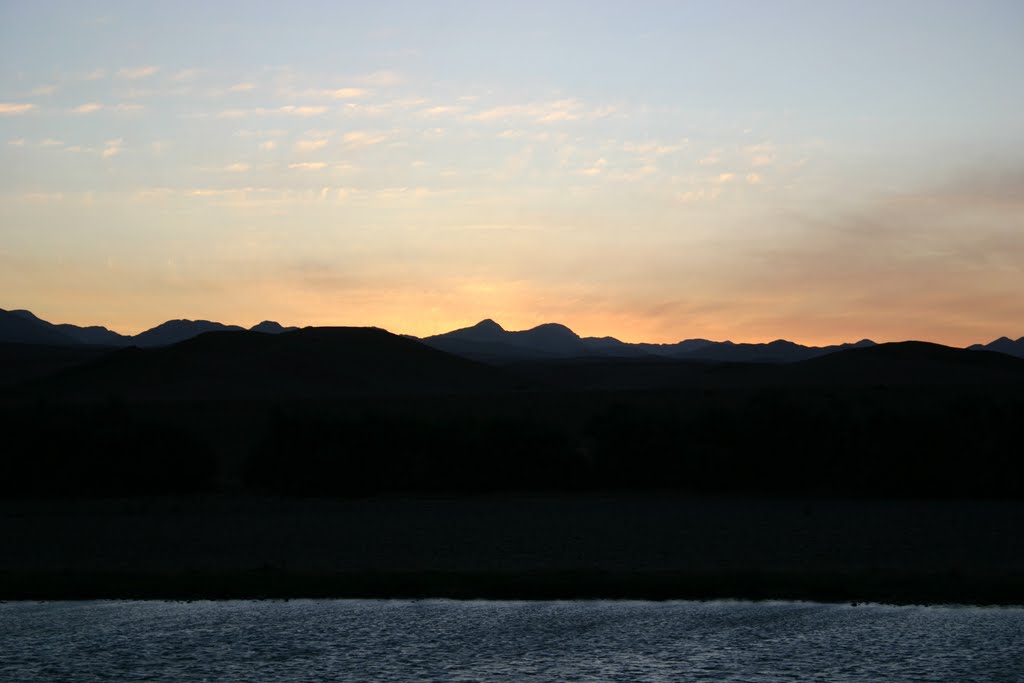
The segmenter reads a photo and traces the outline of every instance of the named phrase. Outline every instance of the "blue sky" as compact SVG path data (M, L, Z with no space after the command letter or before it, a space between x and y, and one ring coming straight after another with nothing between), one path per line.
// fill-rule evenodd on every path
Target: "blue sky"
M1024 6L1014 2L314 3L10 3L0 3L0 307L29 307L48 319L137 331L176 316L250 324L269 317L290 324L375 324L400 333L429 334L493 317L512 329L557 319L582 333L658 342L698 337L757 341L785 337L807 342L923 338L959 344L1024 333L1024 162L1024 80Z

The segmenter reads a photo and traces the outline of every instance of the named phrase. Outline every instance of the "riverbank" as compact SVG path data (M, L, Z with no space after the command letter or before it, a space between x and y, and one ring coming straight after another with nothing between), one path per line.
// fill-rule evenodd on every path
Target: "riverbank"
M385 498L350 500L231 497L55 501L0 501L0 599L388 597L432 597L514 599L622 598L636 599L699 599L726 598L913 603L1024 604L1024 545L1017 532L1024 523L1024 503L985 501L875 501L796 499L697 498L616 495L571 497Z

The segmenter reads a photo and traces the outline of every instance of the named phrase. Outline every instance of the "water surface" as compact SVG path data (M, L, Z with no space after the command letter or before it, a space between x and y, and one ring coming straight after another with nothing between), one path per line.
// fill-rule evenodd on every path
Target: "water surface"
M852 606L803 603L565 601L561 602L300 600L284 602L235 601L182 603L120 601L0 604L0 681L289 681L312 680L446 681L1024 681L1024 609L997 608Z

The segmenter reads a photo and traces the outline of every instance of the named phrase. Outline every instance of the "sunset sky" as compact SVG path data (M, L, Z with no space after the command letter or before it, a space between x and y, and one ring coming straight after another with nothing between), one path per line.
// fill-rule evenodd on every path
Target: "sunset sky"
M919 338L960 346L1024 332L1024 2L973 2L378 2L0 2L0 308L27 308L53 322L100 324L131 334L176 317L250 325L267 318L294 325L377 325L397 333L432 334L493 318L512 330L556 320L582 334L667 342L696 337L760 342L783 337L805 343Z

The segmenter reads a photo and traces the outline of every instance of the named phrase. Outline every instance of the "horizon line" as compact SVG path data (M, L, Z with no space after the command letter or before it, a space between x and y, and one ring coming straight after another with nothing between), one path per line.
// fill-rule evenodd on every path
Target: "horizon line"
M616 334L581 334L570 324L552 320L521 329L509 329L491 317L480 318L477 322L423 335L397 331L375 324L297 324L283 323L270 317L263 317L250 324L228 322L202 317L171 317L132 333L121 332L102 323L83 324L64 321L54 321L30 308L0 308L8 312L20 310L28 312L40 319L53 325L70 324L80 327L102 327L122 336L133 337L171 321L207 322L240 327L247 331L263 322L275 322L283 327L294 327L301 329L312 327L375 327L396 335L422 339L463 329L471 328L487 320L497 323L506 332L525 332L540 326L554 324L564 326L581 338L612 338L627 344L644 344L671 345L692 340L704 340L714 343L749 344L766 344L777 341L785 341L809 348L817 348L870 341L877 344L915 341L939 344L953 348L966 348L971 345L988 344L1000 339L1017 340L1011 335L1003 334L986 341L974 341L965 346L922 338L885 339L879 340L869 335L837 342L807 342L783 336L757 338L753 340L737 341L733 338L719 339L699 335L687 336L671 341L630 340Z

